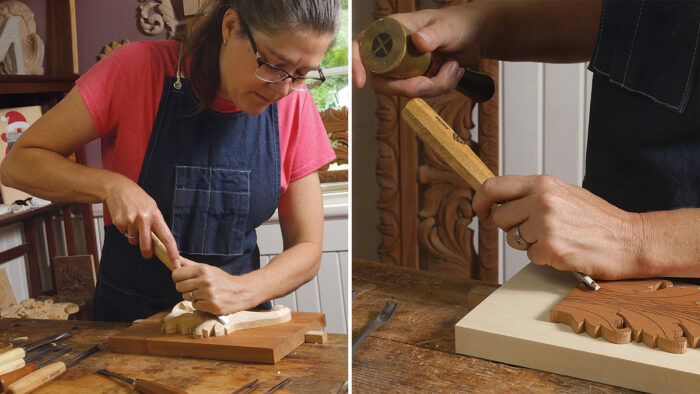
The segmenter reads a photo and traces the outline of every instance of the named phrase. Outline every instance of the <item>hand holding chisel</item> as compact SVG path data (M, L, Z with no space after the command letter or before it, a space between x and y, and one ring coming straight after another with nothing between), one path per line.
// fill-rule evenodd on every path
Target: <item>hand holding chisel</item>
M402 117L416 133L417 136L439 156L461 177L473 188L478 191L486 180L495 176L473 151L437 113L422 99L412 99L406 105L402 113ZM597 290L601 287L589 276L582 273L574 272L574 276L592 290Z

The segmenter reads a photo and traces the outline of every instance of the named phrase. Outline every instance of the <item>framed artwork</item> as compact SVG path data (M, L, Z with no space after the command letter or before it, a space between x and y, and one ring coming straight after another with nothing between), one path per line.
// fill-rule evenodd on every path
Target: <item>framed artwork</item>
M42 113L41 106L26 107L5 109L0 109L0 162L2 161L12 148L12 147L25 131L37 120L41 117ZM18 200L24 200L33 196L15 189L6 186L2 184L2 180L0 178L0 191L2 195L3 203L10 204Z

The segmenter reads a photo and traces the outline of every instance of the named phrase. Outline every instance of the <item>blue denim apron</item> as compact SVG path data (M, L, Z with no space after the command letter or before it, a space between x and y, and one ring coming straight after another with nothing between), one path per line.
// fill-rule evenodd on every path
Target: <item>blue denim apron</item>
M589 68L594 74L591 103L584 187L616 206L629 212L643 212L700 207L700 97L696 72L699 62L698 47L700 36L700 1L604 1L598 40ZM685 279L698 283L696 279Z
M138 183L156 202L175 238L181 255L191 260L216 266L232 275L241 275L259 268L259 253L255 229L271 217L278 205L280 186L280 158L277 105L273 104L262 114L255 116L244 113L218 113L208 108L195 115L189 115L197 103L187 80L177 83L175 77L166 77L162 96ZM171 307L183 299L176 290L169 270L155 258L147 260L141 256L139 247L130 245L125 237L113 226L106 226L104 243L93 307L93 319L108 321L130 321L146 317Z

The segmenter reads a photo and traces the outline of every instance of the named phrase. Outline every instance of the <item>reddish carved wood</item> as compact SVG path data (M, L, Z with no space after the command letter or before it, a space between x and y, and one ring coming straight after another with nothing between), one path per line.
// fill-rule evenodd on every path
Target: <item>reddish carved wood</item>
M378 253L383 262L440 272L457 274L493 282L498 281L498 233L496 228L480 226L479 252L484 256L478 256L474 247L474 233L469 227L474 215L471 206L473 191L465 184L431 151L422 147L412 130L400 120L399 112L406 100L377 94L379 129L377 133L378 153L376 172L380 190L378 202L380 242ZM428 100L430 104L466 140L471 140L473 102L459 93L453 93ZM486 163L496 174L498 170L498 97L480 107L479 149ZM396 12L409 12L418 9L416 0L378 0L373 16L378 19ZM498 78L498 62L484 62L485 71ZM434 1L441 4L454 4L462 1Z
M670 281L658 279L637 281L621 281L601 283L602 288L595 292L579 288L573 289L566 298L550 311L550 321L568 324L577 334L585 331L589 336L596 337L601 336L608 341L620 344L629 343L631 339L668 352L677 353L685 353L688 346L695 348L700 344L700 289L696 286L674 286Z

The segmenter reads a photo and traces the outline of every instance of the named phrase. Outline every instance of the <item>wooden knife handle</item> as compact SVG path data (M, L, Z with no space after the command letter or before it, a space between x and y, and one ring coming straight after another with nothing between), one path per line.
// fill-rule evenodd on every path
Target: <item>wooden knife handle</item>
M467 142L462 140L456 133L424 100L418 98L409 100L402 112L402 117L415 132L425 145L432 149L461 177L475 190L479 190L486 179L494 177L493 173L473 151L469 146Z
M66 363L58 361L47 365L19 379L10 385L7 390L7 394L23 394L28 393L55 379L66 371Z
M16 381L32 372L37 371L37 364L33 362L28 364L21 368L6 374L0 375L0 392L6 391L10 385Z
M157 237L155 233L151 232L151 236L153 244L154 253L159 260L167 267L172 271L176 269L175 265L171 260L168 255L165 247L161 240Z
M147 380L140 379L136 379L134 387L139 393L148 394L187 394L187 392L178 388L167 386L162 384Z
M21 368L25 366L25 362L23 357L18 359L13 360L0 365L0 374L6 374Z
M23 359L26 355L26 351L22 348L16 348L0 354L0 373L4 373L9 372L4 370L5 365L13 361Z

